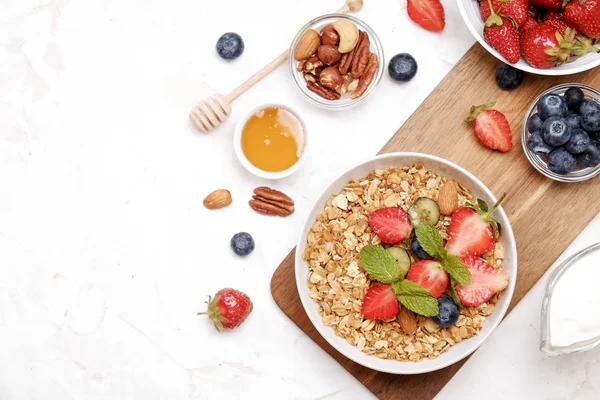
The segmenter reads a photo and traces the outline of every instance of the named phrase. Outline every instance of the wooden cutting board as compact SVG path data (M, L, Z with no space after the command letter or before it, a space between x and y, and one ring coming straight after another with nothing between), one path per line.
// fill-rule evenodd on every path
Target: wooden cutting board
M561 183L550 180L539 173L530 165L522 151L520 137L523 114L538 93L558 84L571 82L582 83L600 89L600 69L563 77L546 77L527 74L521 87L512 91L501 91L496 84L494 74L499 62L476 43L400 129L395 134L380 152L411 151L437 155L457 163L474 174L498 196L504 192L508 194L503 206L509 218L516 237L519 265L515 292L509 311L517 304L543 274L600 210L600 177L581 183ZM272 295L282 311L310 337L380 399L432 399L462 366L464 361L441 370L423 375L394 375L374 371L361 366L341 355L324 340L312 325L301 305L294 278L294 251L292 251L274 273L271 283ZM496 108L504 112L511 124L514 147L508 154L489 150L477 142L470 127L463 122L471 105L481 104L496 100Z

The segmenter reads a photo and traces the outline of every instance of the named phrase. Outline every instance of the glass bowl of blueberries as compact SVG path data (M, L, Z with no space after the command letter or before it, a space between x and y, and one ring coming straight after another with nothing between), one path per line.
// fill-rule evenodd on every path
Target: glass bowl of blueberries
M600 174L600 91L591 87L579 84L572 83L559 85L551 88L539 95L532 103L525 115L522 127L522 143L523 149L530 163L541 173L547 177L557 181L566 182L581 182L592 178Z

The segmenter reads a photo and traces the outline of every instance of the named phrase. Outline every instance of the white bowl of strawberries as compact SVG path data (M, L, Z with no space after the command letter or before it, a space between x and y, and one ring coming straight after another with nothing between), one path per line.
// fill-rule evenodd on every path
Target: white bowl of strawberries
M477 41L493 55L500 60L524 71L542 75L567 75L582 72L600 65L600 0L569 0L563 8L563 0L458 0L458 8L465 23Z
M295 276L300 299L311 322L328 343L345 356L368 368L393 374L417 374L438 370L457 362L475 351L500 323L511 301L517 276L517 249L509 220L492 192L473 175L458 165L439 157L418 153L401 152L381 155L354 167L337 178L322 194L308 215L298 242L295 257Z

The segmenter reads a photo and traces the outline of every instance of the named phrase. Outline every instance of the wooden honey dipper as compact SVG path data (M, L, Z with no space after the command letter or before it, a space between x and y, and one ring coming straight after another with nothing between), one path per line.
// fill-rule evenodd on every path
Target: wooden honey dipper
M231 103L242 94L257 83L283 63L287 59L290 49L287 49L272 61L227 95L216 94L203 100L196 105L190 113L190 118L199 131L204 132L208 132L218 127L227 117L231 112ZM346 2L336 13L346 13L350 11L357 11L361 9L363 5L363 0L346 0Z

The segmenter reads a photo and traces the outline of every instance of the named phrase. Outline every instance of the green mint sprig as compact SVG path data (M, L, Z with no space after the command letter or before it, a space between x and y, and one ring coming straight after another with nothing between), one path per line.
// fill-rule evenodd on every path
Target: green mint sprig
M448 253L443 247L443 239L440 233L431 224L422 223L415 226L415 232L420 245L428 254L435 258L457 283L466 286L471 283L471 273L461 259Z
M402 278L400 269L392 255L381 246L375 245L369 245L362 248L359 255L360 264L364 268L366 272L379 282L384 283L391 284Z
M394 292L403 306L418 314L431 317L437 315L439 311L439 308L437 299L433 297L429 291L418 284L407 279L395 282L392 286Z

